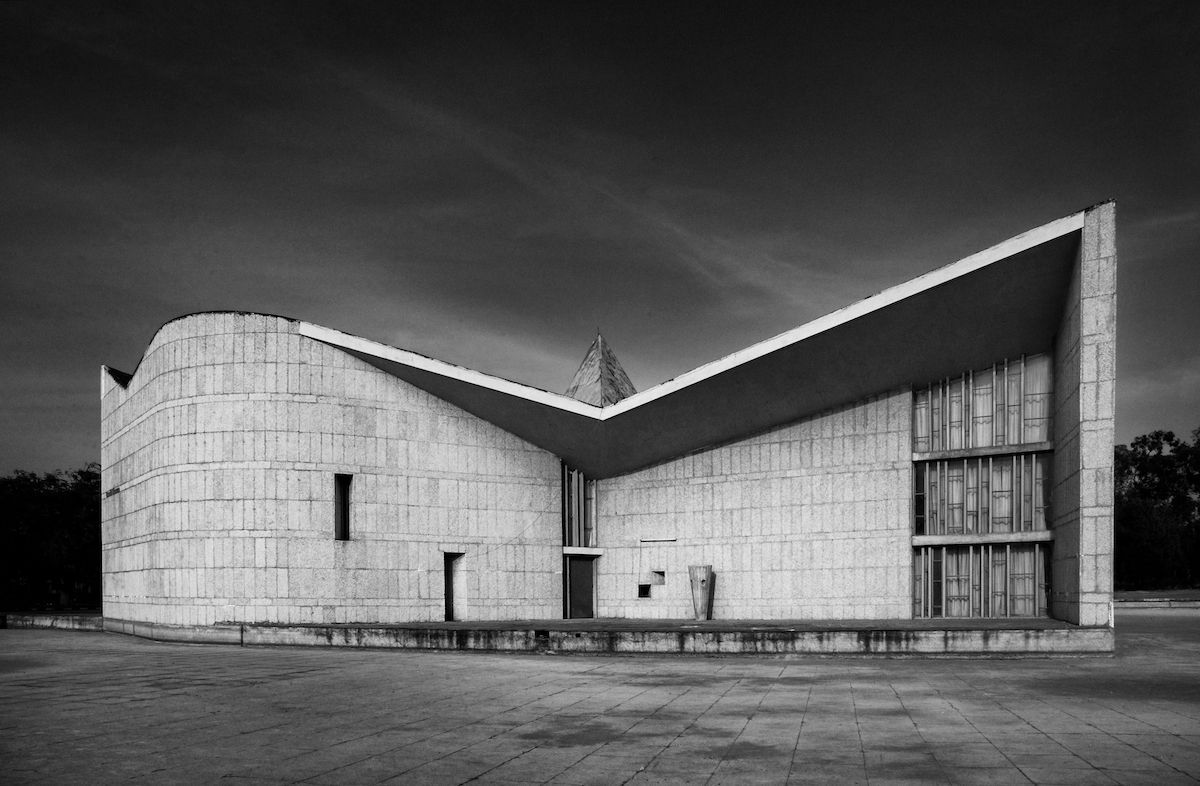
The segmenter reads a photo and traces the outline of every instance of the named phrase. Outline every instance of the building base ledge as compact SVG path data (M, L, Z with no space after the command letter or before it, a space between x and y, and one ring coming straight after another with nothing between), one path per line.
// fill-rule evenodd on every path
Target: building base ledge
M821 621L788 622L755 620L704 622L674 620L526 620L517 622L362 624L315 624L223 623L205 627L104 619L104 630L160 641L268 646L317 646L422 650L601 655L680 655L984 657L1112 656L1116 638L1112 627L1079 627L1053 620L1018 620Z
M54 629L98 632L103 630L103 618L99 613L51 612L8 612L0 615L0 628L25 628Z

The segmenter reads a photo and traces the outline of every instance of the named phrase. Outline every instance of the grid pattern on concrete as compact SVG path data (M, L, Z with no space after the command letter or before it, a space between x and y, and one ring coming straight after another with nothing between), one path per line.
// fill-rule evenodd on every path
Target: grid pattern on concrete
M509 433L338 350L302 336L290 320L253 314L207 313L175 320L159 330L126 390L102 372L102 458L105 610L114 619L192 626L228 622L322 622L435 620L444 618L443 551L462 553L458 615L482 619L558 615L561 607L559 487L559 460ZM334 474L351 474L349 540L334 540Z
M1078 262L1071 284L1055 347L1054 484L1051 503L1054 537L1051 615L1083 625L1106 625L1111 615L1112 571L1113 449L1114 440L1116 279L1115 206L1111 201L1087 211Z
M20 630L0 630L0 754L6 783L124 782L177 783L619 783L1180 783L1200 780L1200 611L1177 610L1121 614L1121 648L1116 658L1020 661L549 657L221 647L162 644L110 634Z
M846 405L781 428L599 483L597 539L604 552L600 565L598 613L602 616L664 618L689 616L693 610L688 565L711 565L716 572L713 617L902 619L911 616L911 393L907 388ZM638 587L657 571L663 578L647 597L639 597Z

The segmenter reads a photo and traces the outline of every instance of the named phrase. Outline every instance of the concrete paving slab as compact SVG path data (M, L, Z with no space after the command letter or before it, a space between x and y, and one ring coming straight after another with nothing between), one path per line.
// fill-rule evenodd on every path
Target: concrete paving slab
M587 784L660 783L1186 783L1200 780L1200 611L1175 609L1118 613L1118 650L1114 658L991 660L902 659L605 657L306 648L249 648L157 642L114 634L27 629L0 630L0 768L7 783L534 783Z

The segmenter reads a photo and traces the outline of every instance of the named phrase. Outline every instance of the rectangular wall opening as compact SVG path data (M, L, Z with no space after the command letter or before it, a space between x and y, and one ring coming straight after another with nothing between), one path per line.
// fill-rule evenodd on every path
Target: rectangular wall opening
M461 618L458 605L462 602L461 582L462 584L461 565L462 553L455 553L447 552L443 554L444 560L444 577L445 621L454 621Z
M1051 410L1053 396L1052 357L1048 354L1024 356L933 383L913 394L913 616L918 618L1029 617L1048 615L1049 578L1045 566L1052 548L1049 532L1053 452Z
M565 595L564 610L566 618L591 618L595 616L594 607L595 558L584 556L564 556L564 575Z
M335 474L335 483L334 506L335 510L334 525L335 539L342 541L350 540L350 509L352 474Z
M570 467L564 463L562 467L562 511L563 545L570 547L592 547L596 545L595 528L596 484L581 472Z

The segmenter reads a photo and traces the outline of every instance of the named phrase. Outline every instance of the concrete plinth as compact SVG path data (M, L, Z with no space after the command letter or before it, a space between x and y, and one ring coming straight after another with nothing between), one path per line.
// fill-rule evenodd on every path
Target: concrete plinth
M677 620L660 621L601 619L596 620L530 620L511 622L410 623L403 625L306 625L232 624L212 626L167 626L107 620L104 629L159 640L269 646L318 646L470 651L636 655L641 654L815 656L999 656L1112 655L1115 635L1109 627L1080 627L1053 620L802 621L786 622L751 620L708 622Z

